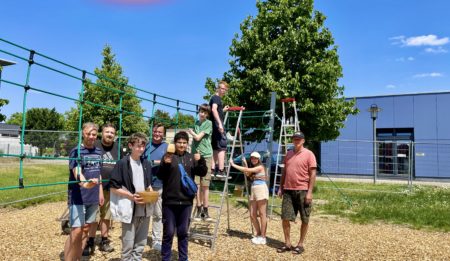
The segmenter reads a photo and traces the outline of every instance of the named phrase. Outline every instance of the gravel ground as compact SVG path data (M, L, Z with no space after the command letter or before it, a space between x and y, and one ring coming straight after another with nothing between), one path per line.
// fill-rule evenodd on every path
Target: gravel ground
M310 228L305 246L306 250L300 257L304 260L450 260L450 233L433 232L411 229L404 226L380 223L364 225L354 224L345 219L329 216L321 216L313 214L310 223ZM0 260L59 260L62 255L63 246L67 236L61 234L60 223L54 220L61 215L65 208L65 204L61 202L45 204L20 210L0 209ZM275 249L282 245L283 234L280 220L271 220L268 225L268 243L264 246L260 245L255 246L250 243L251 233L247 210L243 208L231 210L231 232L226 235L226 217L224 213L220 229L220 235L217 242L216 251L212 252L208 247L196 242L189 242L189 254L190 260L297 260L301 258L290 253L277 254ZM96 250L95 255L87 260L120 260L120 223L115 223L112 232L112 239L115 251L106 255ZM144 260L160 260L159 254L147 246L144 253ZM298 239L299 224L292 224L291 231L295 243ZM176 239L174 245L176 257Z

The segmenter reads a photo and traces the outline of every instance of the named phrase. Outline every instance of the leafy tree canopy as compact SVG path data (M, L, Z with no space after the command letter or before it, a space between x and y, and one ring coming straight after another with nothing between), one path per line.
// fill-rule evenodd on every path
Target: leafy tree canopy
M186 128L192 128L195 122L195 120L194 116L180 112L178 114L178 125L177 123L177 119L176 112L172 117L168 112L158 109L154 112L154 121L163 125L164 125L165 129L168 129L176 127L179 129Z
M24 138L25 143L34 145L33 146L38 146L40 154L47 148L55 148L59 147L60 139L60 133L50 131L59 131L63 130L64 126L64 116L56 111L55 108L51 109L47 108L30 108L26 113L26 121L25 125L26 130ZM17 112L15 118L18 119L22 117L21 112L20 115ZM44 132L49 131L51 132Z
M119 127L120 109L123 110L122 123L122 131L121 135L126 136L136 132L141 132L148 133L149 127L147 123L142 116L145 110L141 107L141 100L136 97L136 90L128 86L128 79L123 74L122 66L117 62L110 46L106 45L102 52L103 60L101 68L96 68L94 71L98 77L95 84L88 80L86 84L83 96L85 103L83 107L83 122L90 121L100 125L100 126L109 121ZM73 108L66 113L67 117L67 130L78 130L78 118L80 106L79 105L77 109ZM120 108L120 102L122 95L122 107Z
M7 118L6 123L9 124L17 125L22 126L22 112L16 112L12 114L11 114L9 118Z
M257 5L258 13L255 18L250 16L244 20L240 27L242 33L235 35L230 48L230 70L224 73L223 79L230 83L230 90L224 100L225 104L245 106L249 110L270 109L270 93L275 91L279 98L296 97L301 128L309 139L318 141L334 139L339 135L339 131L348 114L355 114L354 101L346 101L343 96L344 86L340 86L338 82L343 75L337 52L337 47L330 31L324 25L326 16L313 8L313 0L258 0ZM213 93L217 81L208 78L205 85L210 94L205 95L206 100ZM282 116L280 103L277 103L277 114Z
M8 104L9 102L8 100L4 99L0 99L0 110L1 112L1 107L3 107L3 106ZM3 122L6 118L6 116L5 115L0 113L0 122Z

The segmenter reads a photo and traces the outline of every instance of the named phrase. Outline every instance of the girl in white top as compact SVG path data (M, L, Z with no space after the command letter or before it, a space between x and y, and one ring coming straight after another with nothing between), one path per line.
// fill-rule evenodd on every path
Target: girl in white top
M252 243L257 244L266 244L266 238L267 222L266 211L269 194L266 182L267 177L264 165L261 162L261 155L257 152L251 152L250 159L251 163L249 167L243 167L235 164L231 158L230 163L233 167L242 172L253 180L251 188L250 207L250 214L251 220L256 232L256 236L251 239ZM259 213L260 219L260 223L257 219Z

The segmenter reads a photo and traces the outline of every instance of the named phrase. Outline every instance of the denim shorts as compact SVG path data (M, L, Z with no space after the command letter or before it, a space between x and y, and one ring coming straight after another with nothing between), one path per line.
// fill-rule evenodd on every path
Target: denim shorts
M72 228L77 227L81 227L86 224L95 223L96 221L96 216L99 208L98 204L92 204L88 205L70 205L69 208L69 218L70 224Z

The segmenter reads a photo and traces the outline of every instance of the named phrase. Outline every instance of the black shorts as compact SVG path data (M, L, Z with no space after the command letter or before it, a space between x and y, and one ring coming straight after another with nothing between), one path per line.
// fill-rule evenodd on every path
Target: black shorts
M212 149L218 151L226 151L227 149L227 140L226 136L225 131L222 133L220 133L217 127L214 123L213 125L213 130L211 140Z
M284 190L282 204L282 208L281 219L286 220L295 221L298 212L300 212L300 216L303 223L308 224L312 208L312 204L305 204L305 198L307 194L307 190Z

